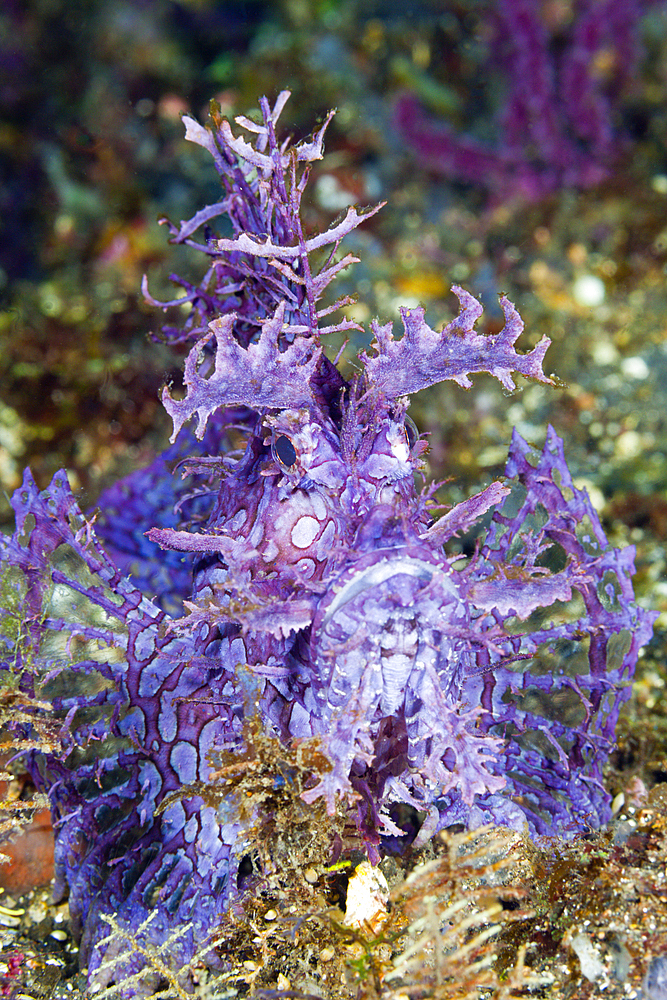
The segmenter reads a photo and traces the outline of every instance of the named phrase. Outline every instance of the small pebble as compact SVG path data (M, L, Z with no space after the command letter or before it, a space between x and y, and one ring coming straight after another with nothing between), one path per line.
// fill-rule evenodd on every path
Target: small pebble
M345 924L351 927L362 927L369 925L376 933L387 918L387 902L389 895L389 890L385 877L380 869L372 866L367 860L358 865L348 884L346 901Z
M264 920L270 922L276 920L278 915L276 909L269 909L264 915Z
M618 822L614 828L613 837L613 844L618 847L623 846L626 844L629 838L636 830L636 822L628 820L624 820Z
M582 974L592 983L604 973L604 966L599 956L599 950L591 941L589 937L583 933L579 933L571 940L571 946L579 960Z
M614 976L618 981L623 983L627 982L630 972L632 961L631 956L622 938L618 937L612 937L607 944L608 951L612 957L612 971Z
M616 816L620 811L625 804L625 796L623 792L619 792L613 799L611 804L611 808L612 816Z
M328 962L332 960L335 956L335 949L330 946L326 946L320 951L319 955L321 962Z
M12 910L4 907L0 907L0 926L7 927L18 927L21 923L21 917L25 911L20 909Z
M663 954L655 957L650 962L643 984L645 1000L667 1000L667 955Z
M318 880L319 876L317 872L314 868L307 868L304 872L304 878L307 882L311 884L315 884Z

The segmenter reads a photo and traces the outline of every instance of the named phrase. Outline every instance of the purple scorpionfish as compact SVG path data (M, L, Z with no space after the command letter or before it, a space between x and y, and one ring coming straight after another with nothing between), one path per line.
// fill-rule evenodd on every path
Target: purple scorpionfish
M83 517L61 471L41 494L28 471L13 499L17 532L2 540L5 661L44 727L53 721L53 749L28 755L28 769L51 800L56 835L57 895L68 896L91 986L129 982L124 995L151 992L141 948L149 943L186 982L191 958L213 934L237 889L237 872L248 838L233 807L208 805L200 792L215 770L216 754L242 749L248 676L265 730L283 740L318 737L327 766L313 776L303 798L350 806L372 861L380 859L384 838L406 837L399 820L409 807L420 820L417 844L450 824L502 824L538 835L567 835L603 824L611 814L601 775L641 645L650 637L652 618L632 600L633 549L612 550L587 495L573 486L559 439L551 428L540 453L514 433L504 478L433 520L430 489L415 489L426 446L407 415L409 394L448 379L468 388L474 373L487 372L512 391L514 373L552 385L542 369L547 338L526 354L514 351L523 324L511 302L501 298L506 326L494 336L475 332L482 306L458 286L459 314L439 333L427 326L423 309L401 309L403 333L374 321L372 352L359 354L359 372L347 382L322 350L321 335L355 326L350 320L329 321L338 305L317 306L330 280L357 258L335 256L341 239L369 215L353 208L322 234L304 235L299 208L311 161L321 158L325 123L309 142L279 143L275 129L287 92L271 107L261 100L262 120L236 119L254 141L236 136L214 106L209 129L186 117L186 137L210 151L222 180L223 199L171 230L173 241L200 248L209 266L199 286L177 279L182 296L160 306L191 304L184 327L164 327L165 338L188 346L182 399L165 389L163 402L175 425L171 448L151 466L106 491L96 516ZM475 530L480 540L471 555L447 554L450 539ZM214 236L212 222L225 216L232 236ZM229 434L246 435L245 450L228 451ZM182 426L196 415L196 433ZM123 933L136 944L123 952Z

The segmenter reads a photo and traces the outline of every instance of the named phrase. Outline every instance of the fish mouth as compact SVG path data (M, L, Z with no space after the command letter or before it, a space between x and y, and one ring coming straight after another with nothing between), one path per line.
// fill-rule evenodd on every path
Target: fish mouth
M333 597L327 605L320 623L324 628L343 606L359 597L366 592L371 591L391 579L403 576L418 581L422 581L424 585L430 583L439 568L418 558L402 555L383 559L357 572L335 592ZM438 582L454 597L459 597L454 581L442 574L442 580Z
M407 691L421 686L420 678L441 673L446 687L460 671L463 661L454 641L446 631L458 631L469 613L454 578L446 569L415 554L387 551L366 556L339 578L320 602L311 633L312 662L316 666L321 695L333 711L361 698L368 708L374 703L382 716L394 715L404 702Z

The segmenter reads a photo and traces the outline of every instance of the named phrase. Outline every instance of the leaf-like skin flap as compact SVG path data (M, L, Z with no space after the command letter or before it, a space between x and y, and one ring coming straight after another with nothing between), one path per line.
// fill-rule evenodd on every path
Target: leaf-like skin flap
M568 602L572 596L572 586L567 573L550 574L544 573L518 577L513 579L501 576L496 579L481 581L471 587L471 598L477 607L494 610L503 616L515 615L524 620L539 607L548 607L556 601Z
M184 602L185 607L191 614L174 622L174 628L179 630L190 629L204 622L213 627L221 624L240 625L242 634L267 633L277 639L282 639L306 629L311 623L313 617L315 602L306 598L288 601L278 600L260 602L256 600L243 600L231 602L229 608L223 608L211 602L207 605L195 604L189 601Z
M456 285L451 288L460 301L460 314L439 333L425 323L423 308L399 309L405 331L400 341L393 338L393 324L380 325L376 320L372 324L376 356L369 357L364 351L359 355L371 383L391 399L419 391L442 381L451 380L465 388L472 387L471 374L485 372L497 378L508 392L517 388L512 374L517 373L545 384L556 385L556 381L544 373L542 364L551 340L544 336L532 351L519 355L513 347L523 329L523 323L513 304L503 295L500 300L505 317L505 325L498 334L479 335L474 328L483 311L481 303L465 290Z
M233 405L246 405L255 409L301 407L312 401L311 382L322 350L308 338L298 338L281 353L279 346L285 308L283 301L274 315L263 323L258 342L243 348L232 334L237 315L232 313L212 322L208 333L192 348L186 359L184 377L186 397L175 401L168 388L163 389L162 401L174 424L173 443L186 420L196 414L198 418L197 437L203 437L209 417L221 407ZM210 360L202 351L211 339L215 341L215 366L211 374L200 374L210 368Z
M458 504L442 516L425 532L420 536L422 540L434 545L442 544L454 535L469 530L481 516L493 507L497 506L510 492L510 488L499 482L494 482L483 491Z

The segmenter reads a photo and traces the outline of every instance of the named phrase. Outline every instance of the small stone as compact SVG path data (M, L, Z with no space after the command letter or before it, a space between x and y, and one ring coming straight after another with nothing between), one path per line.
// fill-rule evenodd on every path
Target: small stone
M643 984L643 989L645 994L646 1000L667 1000L667 955L663 954L655 957L650 962Z
M291 988L291 982L286 976L279 972L277 979L277 988L280 990L287 990Z
M243 967L248 971L253 972L257 970L258 968L257 964L253 960L248 960L243 962Z
M364 861L356 867L355 871L348 884L345 917L345 925L352 927L359 927L370 926L374 932L378 931L387 918L387 902L389 895L389 889L385 878L381 870Z
M632 961L631 956L621 936L614 936L609 939L607 943L608 951L612 957L612 972L614 976L618 981L623 983L627 982L630 972Z
M623 792L619 792L613 799L611 804L611 808L612 816L616 816L620 811L623 807L625 803L625 796Z
M614 828L613 837L613 842L614 846L624 846L627 842L629 838L636 830L636 822L628 820L618 821Z
M264 920L270 922L276 920L278 915L276 909L269 909L264 915Z
M579 933L572 938L571 946L579 959L582 975L592 983L604 973L604 966L599 956L599 950L585 933Z
M304 871L304 879L310 884L314 884L318 882L319 876L317 872L314 868L310 867Z
M21 923L21 917L25 910L11 909L0 906L0 926L5 927L18 927Z
M330 946L325 946L320 952L319 957L322 962L328 962L332 960L335 956L335 949Z

